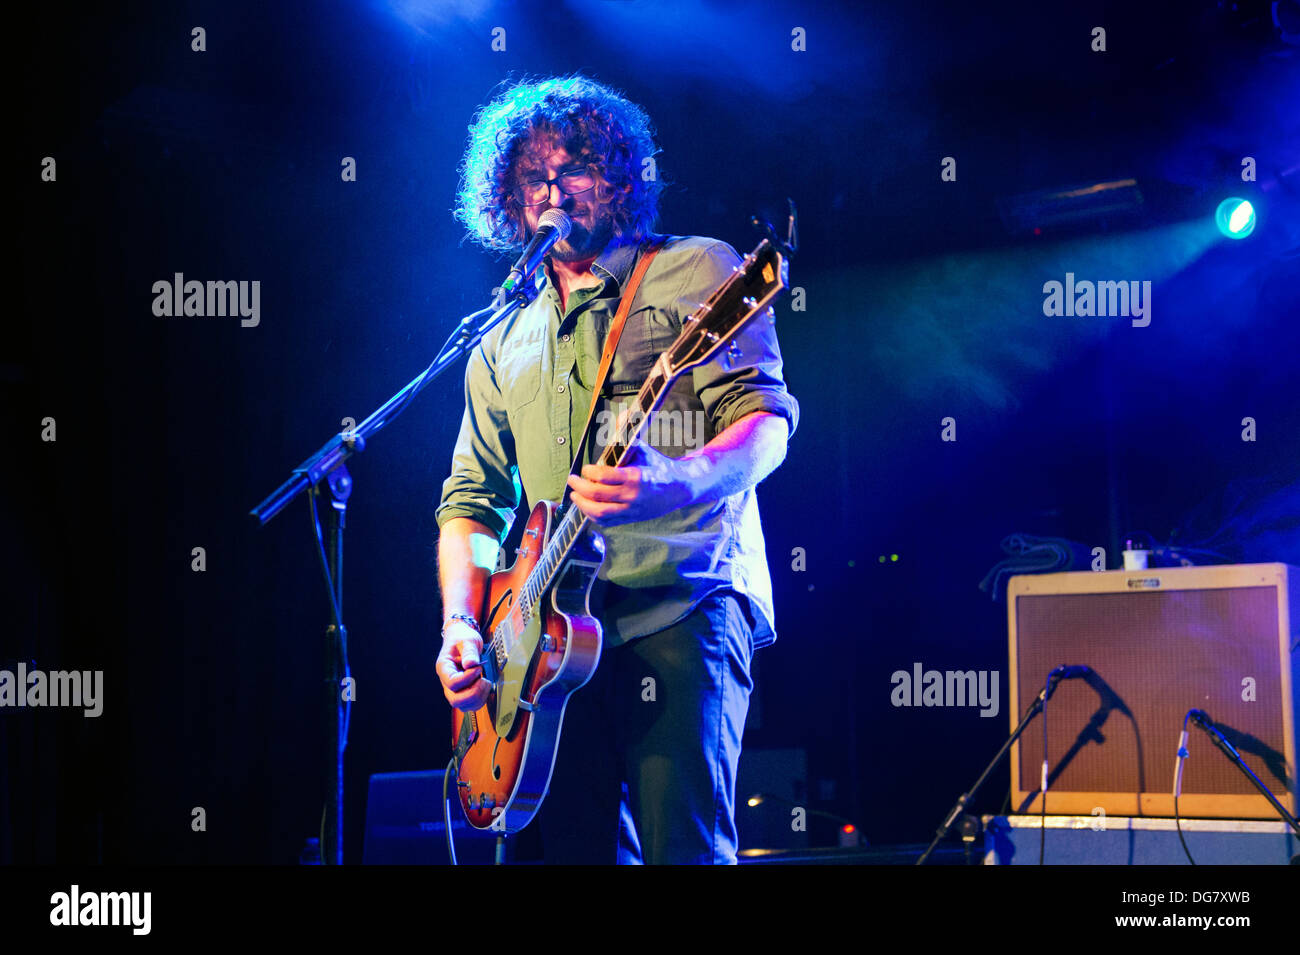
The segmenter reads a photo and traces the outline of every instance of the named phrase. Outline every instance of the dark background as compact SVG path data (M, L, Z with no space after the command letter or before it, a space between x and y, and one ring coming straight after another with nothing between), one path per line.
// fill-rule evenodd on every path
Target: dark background
M481 305L506 265L465 242L449 213L468 120L503 78L580 70L623 90L655 119L667 192L660 230L720 237L744 252L756 243L749 214L779 217L785 195L800 203L803 245L791 268L808 308L777 307L787 380L803 411L786 463L759 489L781 639L758 655L748 748L807 751L806 804L855 819L873 844L921 842L1007 734L1006 605L977 587L1014 531L1105 547L1111 567L1131 535L1203 549L1205 561L1300 561L1297 355L1300 125L1299 48L1265 22L1271 4L979 4L648 2L160 2L39 13L12 34L23 73L15 144L19 248L1 366L7 438L0 666L105 670L105 715L26 710L1 713L0 862L292 862L320 822L318 695L326 605L303 501L261 529L246 513L349 416L359 419L425 366L459 316ZM449 715L432 671L438 632L433 506L448 466L462 402L459 374L438 380L355 461L345 573L353 675L358 679L348 763L347 860L358 862L369 774L444 766ZM1000 196L1124 177L1137 178L1145 202L1135 212L1036 236L1010 236L997 213ZM891 672L925 668L1001 670L1000 712L891 707ZM153 281L185 277L262 281L261 322L152 316ZM1154 282L1153 322L1043 316L1043 282L1087 278ZM1257 234L1239 243L1218 238L1212 211L1228 195L1250 196L1262 212ZM996 811L1007 786L1003 770L975 808ZM1259 182L1240 182L1241 157L1257 158ZM356 157L358 182L340 181L341 157ZM57 158L57 183L40 181L42 157ZM940 182L942 157L957 158L957 182ZM207 29L207 52L191 51L191 27ZM193 807L207 809L207 833L190 831ZM959 440L940 442L940 419L952 416ZM1258 420L1258 441L1241 441L1242 417ZM1090 50L1092 27L1107 28L1107 51ZM507 52L490 50L494 26L507 29ZM807 52L791 51L792 28L807 29ZM57 419L57 442L40 440L44 417ZM206 548L207 571L190 570L195 546Z

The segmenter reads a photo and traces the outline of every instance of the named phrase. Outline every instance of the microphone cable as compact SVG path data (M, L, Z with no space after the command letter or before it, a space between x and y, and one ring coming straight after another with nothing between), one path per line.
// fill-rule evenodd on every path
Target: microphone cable
M1046 805L1049 772L1048 751L1047 714L1047 703L1050 696L1054 677L1065 669L1063 665L1049 672L1045 686L1042 711L1043 741L1044 748L1040 784L1041 795L1040 816L1040 844L1039 865L1044 865L1045 849L1045 827Z
M448 780L458 769L454 753L444 771L443 790L443 805L444 827L450 866L458 865L454 844L451 821L450 802L448 795Z
M1180 842L1190 864L1196 865L1185 840L1180 818L1179 805L1184 760L1190 754L1187 747L1188 739L1188 723L1195 709L1191 709L1185 716L1175 763L1173 798L1174 799L1175 821Z

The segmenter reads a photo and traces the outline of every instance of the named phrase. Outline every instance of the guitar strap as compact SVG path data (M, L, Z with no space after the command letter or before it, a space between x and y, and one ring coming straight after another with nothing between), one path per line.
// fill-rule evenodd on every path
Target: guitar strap
M666 237L658 237L650 242L642 251L635 268L625 288L614 318L608 331L604 348L593 387L588 416L581 439L575 446L575 454L570 474L579 474L595 410L631 307L640 283L653 259L667 241Z

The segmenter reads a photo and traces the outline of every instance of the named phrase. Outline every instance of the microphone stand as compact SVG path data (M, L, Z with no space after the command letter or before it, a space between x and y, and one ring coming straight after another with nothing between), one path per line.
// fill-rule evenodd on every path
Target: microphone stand
M1042 711L1046 701L1061 679L1057 672L1053 671L1052 677L1038 693L1031 705L1025 712L1015 729L977 779L969 791L962 794L944 819L930 844L915 864L924 865L936 847L949 833L962 815L968 803L972 800L987 778L1018 739L1035 716Z
M325 631L326 674L324 683L326 735L323 771L325 805L320 844L322 864L343 864L343 817L344 753L347 742L350 701L345 701L341 686L348 674L347 633L342 620L343 589L342 585L343 541L347 503L352 490L352 479L345 462L354 454L364 450L368 440L400 414L419 392L479 343L487 332L537 296L538 292L532 274L528 274L512 294L496 289L493 303L464 317L427 369L401 389L352 430L335 435L291 472L291 476L249 513L264 526L301 493L308 492L312 520L329 597L330 622ZM315 501L324 480L331 496L326 535L323 540Z
M1237 751L1202 710L1199 715L1192 715L1193 721L1204 730L1220 751L1241 771L1269 802L1280 816L1299 837L1300 835L1300 823L1285 808L1257 775L1242 759Z

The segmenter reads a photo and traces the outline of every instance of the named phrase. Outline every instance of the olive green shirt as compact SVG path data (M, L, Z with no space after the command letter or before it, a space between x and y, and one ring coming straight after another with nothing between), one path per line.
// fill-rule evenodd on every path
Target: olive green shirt
M490 331L468 358L465 379L465 412L436 515L439 527L453 517L468 517L488 526L504 541L523 495L531 506L540 500L561 500L587 414L605 336L641 247L616 238L592 264L600 285L573 291L564 312L545 268L537 271L538 298ZM748 597L756 647L775 641L771 583L755 492L752 488L718 500L692 505L651 520L595 529L605 537L606 554L592 608L602 622L607 647L655 633L677 622L711 591L729 587ZM606 444L619 437L614 426L619 407L629 404L649 375L654 363L680 334L682 322L721 285L742 260L727 243L703 237L670 237L644 275L631 309L597 408L584 461L595 461ZM737 420L758 410L785 416L793 435L800 411L782 380L782 362L770 311L752 318L735 337L736 347L679 377L642 438L665 455L675 458L702 447Z

